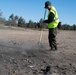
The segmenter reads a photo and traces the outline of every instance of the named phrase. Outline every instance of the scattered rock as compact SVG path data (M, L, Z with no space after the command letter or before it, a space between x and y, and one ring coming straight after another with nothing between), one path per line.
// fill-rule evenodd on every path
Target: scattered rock
M44 75L48 75L51 74L51 67L50 66L46 66L46 69L42 69L40 70L44 72L43 73Z
M76 53L73 54L76 55Z
M24 56L27 56L27 53L23 51L21 54Z
M16 75L16 72L15 69L11 75Z
M52 73L54 74L49 74L52 75L60 75L56 73Z

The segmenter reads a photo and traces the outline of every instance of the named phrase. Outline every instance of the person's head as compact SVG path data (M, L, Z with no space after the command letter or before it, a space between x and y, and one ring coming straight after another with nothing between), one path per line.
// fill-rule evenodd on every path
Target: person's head
M45 7L46 9L50 9L52 6L50 1L46 1L45 3Z

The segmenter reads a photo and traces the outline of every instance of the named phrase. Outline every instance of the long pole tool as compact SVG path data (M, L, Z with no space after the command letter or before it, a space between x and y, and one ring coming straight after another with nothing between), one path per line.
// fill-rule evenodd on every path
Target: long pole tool
M41 43L43 32L43 27L40 32L40 38L38 44L41 45ZM44 19L45 21L46 13L47 9L45 9L44 15Z

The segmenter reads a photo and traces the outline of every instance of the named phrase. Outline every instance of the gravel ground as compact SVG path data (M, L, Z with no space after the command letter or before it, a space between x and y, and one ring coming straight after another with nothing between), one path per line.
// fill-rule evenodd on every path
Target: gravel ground
M38 45L38 44L39 39L40 31L32 30L28 29L18 30L4 29L0 29L0 75L76 75L76 31L59 31L58 36L57 34L58 50L56 51L50 51L48 50L49 48L48 40L47 35L48 37L48 32L46 29L43 33L43 36L41 45Z

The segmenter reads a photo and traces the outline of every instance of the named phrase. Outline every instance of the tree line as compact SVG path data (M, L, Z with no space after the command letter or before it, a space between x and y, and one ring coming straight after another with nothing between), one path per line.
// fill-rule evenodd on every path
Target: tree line
M43 19L41 18L39 22L34 22L31 20L29 20L28 24L23 17L19 17L18 15L13 16L15 15L13 14L12 13L9 17L8 22L7 20L6 25L11 26L21 27L26 28L47 28L47 25L45 24L43 24Z
M0 9L0 23L3 23L8 26L13 26L17 27L30 28L37 28L35 29L42 28L47 28L47 24L45 23L43 23L43 19L42 18L38 21L40 22L34 22L31 20L29 20L28 24L22 16L19 17L18 15L11 14L8 19L7 21L6 19L2 17L2 13ZM64 24L62 25L61 23L61 27L60 25L59 29L64 30L76 30L76 25L74 24L75 25Z
M31 20L29 20L28 24L23 17L20 17L16 15L15 17L14 14L11 14L9 17L8 22L7 20L7 25L20 27L27 28L47 28L47 24L45 23L43 23L43 19L42 18L38 21L40 22L34 22ZM75 25L64 24L62 25L61 23L61 27L60 25L59 29L64 30L76 30L76 25L74 24Z
M75 24L71 25L67 24L63 24L61 27L62 30L76 30L76 25Z

